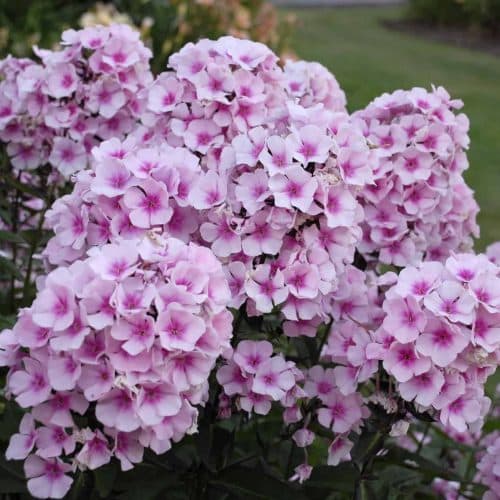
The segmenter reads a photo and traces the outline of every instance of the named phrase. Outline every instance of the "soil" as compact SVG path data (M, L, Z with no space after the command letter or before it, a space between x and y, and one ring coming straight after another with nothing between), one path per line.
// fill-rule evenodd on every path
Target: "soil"
M388 28L394 30L423 37L427 39L446 43L460 47L490 53L500 58L500 34L495 35L483 33L478 31L457 28L445 26L436 26L410 20L385 20L381 23Z

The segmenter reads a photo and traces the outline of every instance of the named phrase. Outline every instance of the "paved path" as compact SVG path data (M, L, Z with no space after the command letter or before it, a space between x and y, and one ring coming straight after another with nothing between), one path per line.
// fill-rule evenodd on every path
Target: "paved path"
M279 6L315 7L322 6L326 7L333 6L365 6L369 5L376 6L405 3L407 0L270 0L275 4Z

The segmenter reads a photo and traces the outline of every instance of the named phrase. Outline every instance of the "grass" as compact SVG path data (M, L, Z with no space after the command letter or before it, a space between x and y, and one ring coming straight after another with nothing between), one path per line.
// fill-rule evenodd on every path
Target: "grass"
M298 25L292 40L292 47L301 58L319 61L333 72L346 92L351 110L363 107L376 96L399 88L410 88L414 86L430 87L431 83L445 86L453 96L461 98L465 103L464 109L471 121L471 131L470 168L466 176L468 183L476 191L476 198L481 207L479 218L481 229L481 238L476 247L481 251L487 244L500 239L500 59L488 54L459 48L386 29L380 22L385 19L400 19L404 14L404 7L368 7L364 8L316 8L287 10L297 15Z

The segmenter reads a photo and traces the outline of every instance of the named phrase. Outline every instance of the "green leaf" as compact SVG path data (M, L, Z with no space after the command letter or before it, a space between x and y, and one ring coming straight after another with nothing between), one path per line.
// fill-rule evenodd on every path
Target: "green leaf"
M26 481L11 476L7 476L3 471L0 477L0 493L2 494L27 493L26 485Z
M10 328L15 324L17 315L6 315L2 314L1 316L0 314L0 330L2 330L6 328Z
M6 460L2 451L0 454L0 493L8 495L9 494L22 493L26 492L26 482L25 480L21 462L11 462Z
M1 208L0 209L0 219L8 225L8 226L12 226L12 219L10 214L8 210Z
M44 192L29 185L21 182L16 179L9 176L3 176L3 180L12 187L23 193L27 194L34 197L44 199Z
M178 475L145 464L141 464L132 470L125 473L120 473L115 482L115 489L121 492L120 496L114 494L113 498L119 498L123 500L155 500L158 498L170 498L170 493L173 488L183 486ZM162 494L167 491L169 492L169 496Z
M114 483L118 473L118 468L117 463L114 461L104 466L99 468L94 471L95 482L95 486L101 498L107 498L110 494L113 488Z
M26 230L19 233L22 239L30 245L34 246L34 247L46 244L46 243L50 238L52 234L50 231L40 231L36 229L29 229L31 230Z
M326 492L330 492L334 491L346 493L352 496L355 484L359 479L359 473L353 463L349 462L344 462L336 466L321 465L314 468L310 479L305 484L305 488L307 492L317 490L323 490Z
M401 466L409 468L413 470L417 470L429 478L439 477L451 481L460 481L463 479L456 473L447 467L443 467L441 464L424 457L420 454L414 453L408 450L394 446L389 446L387 454L382 458L378 459L380 463L386 463L397 464ZM411 466L413 462L416 466Z
M250 468L241 466L226 468L216 479L211 480L211 485L231 494L237 499L248 500L262 499L263 500L305 500L307 497L302 494L299 489L290 483L283 481L264 472L260 466L254 468Z
M23 238L17 234L15 233L9 232L11 231L0 230L0 241L15 243L19 243L24 244L25 242Z
M22 280L24 278L23 277L20 271L16 265L9 260L2 256L0 256L0 270L1 270L5 271L7 275L12 275Z

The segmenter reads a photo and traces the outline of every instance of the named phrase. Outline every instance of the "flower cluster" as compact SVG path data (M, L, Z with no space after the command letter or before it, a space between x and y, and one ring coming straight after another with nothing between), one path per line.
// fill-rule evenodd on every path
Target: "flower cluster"
M82 469L96 469L116 457L125 471L141 460L144 446L162 454L175 442L196 429L197 406L204 403L208 395L208 378L218 356L229 348L232 331L232 315L226 308L230 292L220 264L209 250L152 232L141 238L125 240L93 248L88 257L49 273L32 306L22 311L15 326L1 334L2 364L9 366L7 390L21 407L30 410L23 419L19 432L12 437L7 453L9 459L24 459L29 491L36 497L63 497L72 481L65 474L72 464ZM77 426L74 414L84 415L86 424Z
M375 334L375 342L367 347L367 356L382 360L385 370L397 380L399 394L407 401L414 401L421 410L438 411L441 423L459 432L482 426L482 419L490 407L490 400L484 394L484 383L498 365L498 350L500 346L500 269L483 255L454 254L447 259L445 264L433 261L425 262L415 267L407 267L400 274L395 285L387 292L383 307L386 315L380 328Z
M285 334L294 336L314 330L326 313L329 294L336 289L339 277L354 255L355 246L361 236L360 224L362 211L356 200L356 191L372 179L369 161L372 154L361 131L353 125L344 109L345 99L333 77L318 65L289 63L284 71L278 66L276 56L261 44L225 37L217 41L204 40L187 46L169 59L173 70L161 74L150 87L141 126L123 142L113 139L94 149L93 169L79 176L73 194L58 200L47 218L56 235L47 248L46 255L51 263L70 262L80 256L87 247L159 227L186 241L192 240L209 247L224 265L232 291L231 306L237 307L246 302L249 314L266 314L279 305L285 320Z
M0 140L7 144L7 151L14 171L31 170L47 163L64 178L88 166L88 153L98 141L113 137L122 138L131 131L142 108L138 93L153 79L148 65L152 53L139 41L139 34L126 25L88 28L79 31L69 30L63 33L60 51L34 49L41 62L37 63L27 59L7 58L0 63Z
M225 395L236 399L236 407L249 413L254 412L260 415L266 415L270 410L273 401L278 401L285 407L291 407L299 397L305 394L297 384L303 377L302 372L290 361L286 361L282 355L273 355L273 345L267 341L260 341L242 340L231 354L226 364L219 368L217 372L217 380L222 385Z
M378 157L374 175L375 183L365 188L359 197L365 211L363 226L363 241L358 250L368 259L401 267L423 260L443 260L453 251L471 251L473 237L479 236L475 219L478 209L471 190L465 183L462 174L469 165L465 151L469 145L468 129L469 121L465 115L453 113L462 106L461 101L451 99L446 90L440 87L430 92L421 88L385 94L375 100L364 109L354 114Z

